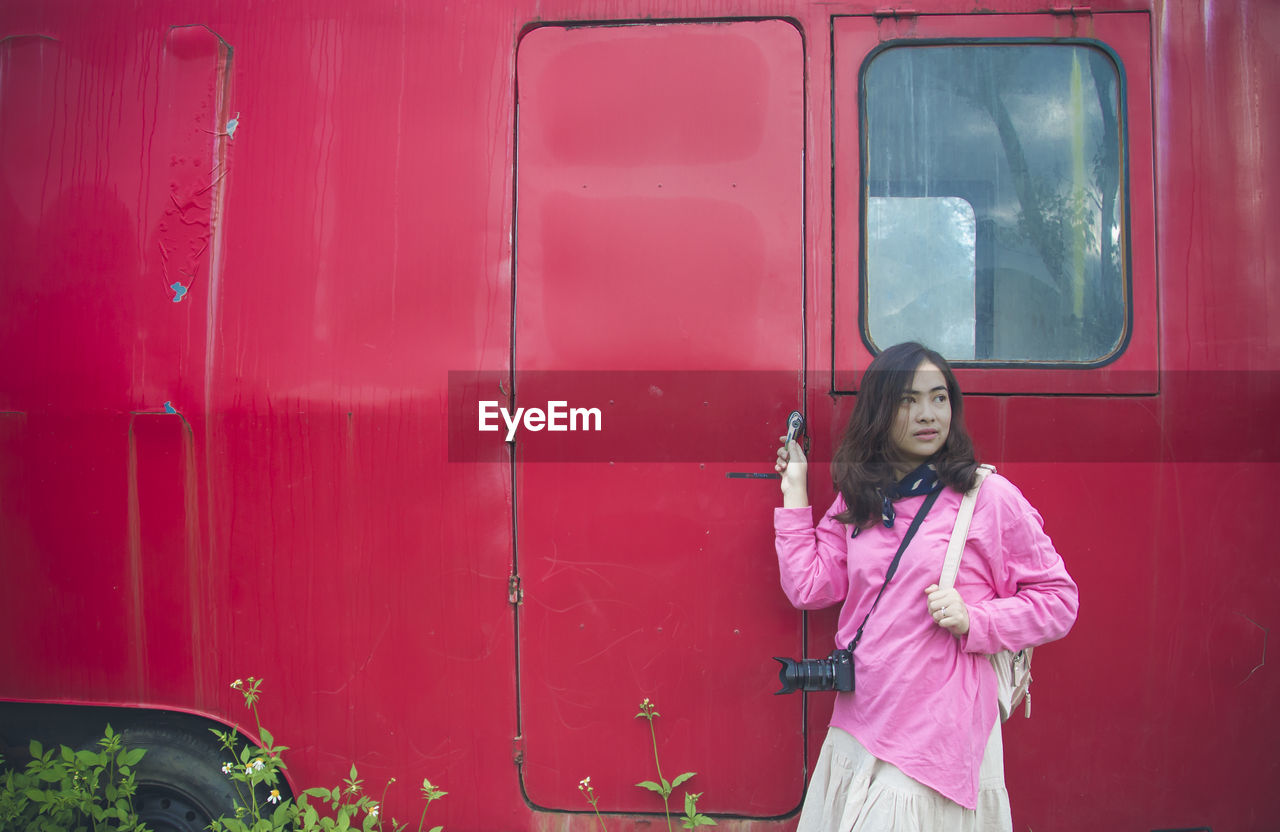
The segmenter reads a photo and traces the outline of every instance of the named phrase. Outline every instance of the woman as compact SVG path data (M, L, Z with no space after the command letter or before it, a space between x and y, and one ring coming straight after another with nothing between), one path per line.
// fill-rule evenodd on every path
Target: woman
M883 587L854 653L856 691L837 694L827 736L802 809L799 832L876 830L1012 830L1004 777L996 682L987 654L1041 644L1064 636L1076 619L1078 591L1046 534L1040 516L1008 479L992 474L982 484L954 589L937 587L945 553L963 493L973 485L977 463L963 420L963 401L951 368L940 355L913 342L885 349L867 369L852 416L831 466L838 497L815 528L807 496L807 460L795 441L780 449L775 469L782 473L783 508L775 509L775 534L783 590L796 608L815 609L841 604L836 645L848 648ZM893 579L886 586L885 575L909 527L933 491L941 491L903 554Z

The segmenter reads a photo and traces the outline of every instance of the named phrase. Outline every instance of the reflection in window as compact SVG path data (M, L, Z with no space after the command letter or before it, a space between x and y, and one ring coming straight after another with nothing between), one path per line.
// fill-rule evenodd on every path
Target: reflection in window
M974 358L976 336L975 215L968 201L958 197L874 197L868 200L866 227L868 273L876 276L875 290L869 294L867 312L870 329L884 346L911 340L924 342L950 359Z
M1058 44L893 46L877 54L865 67L866 301L868 337L880 349L908 337L920 339L956 360L1094 362L1107 358L1120 347L1126 326L1122 167L1117 68L1109 54L1091 46ZM959 272L967 257L971 274Z

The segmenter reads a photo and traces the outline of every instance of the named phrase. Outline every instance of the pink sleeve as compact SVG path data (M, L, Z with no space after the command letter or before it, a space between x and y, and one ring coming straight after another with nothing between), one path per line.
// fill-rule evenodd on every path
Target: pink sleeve
M834 517L845 509L843 500L839 495L816 528L812 524L812 508L774 508L775 538L782 587L789 601L798 609L818 609L844 602L848 592L847 549L846 527Z
M983 542L991 567L997 597L969 605L970 630L962 640L963 650L986 654L1035 646L1064 637L1076 620L1078 609L1078 589L1044 529L1040 515L1013 489L1017 501L1000 506L995 513L1000 522Z

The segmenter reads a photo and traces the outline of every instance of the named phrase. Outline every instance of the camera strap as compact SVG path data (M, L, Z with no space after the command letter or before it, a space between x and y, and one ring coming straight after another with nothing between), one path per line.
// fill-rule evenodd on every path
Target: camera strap
M940 487L928 495L910 525L888 569L884 583L863 620L849 648L850 652L856 649L863 635L863 630L871 614L877 605L888 584L895 574L903 554L918 530L928 512L936 501L942 490Z

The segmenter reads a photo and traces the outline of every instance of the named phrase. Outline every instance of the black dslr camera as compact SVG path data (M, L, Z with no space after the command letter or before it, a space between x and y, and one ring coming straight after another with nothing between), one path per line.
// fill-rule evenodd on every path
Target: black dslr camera
M778 675L783 687L774 695L779 695L802 691L819 691L832 690L850 692L855 689L854 668L851 649L835 649L827 659L813 659L797 660L775 657L782 665Z

